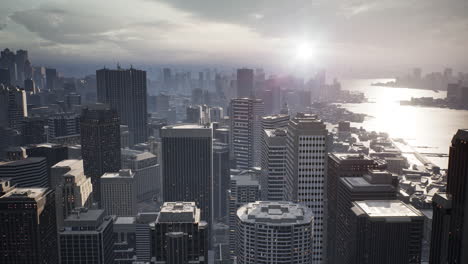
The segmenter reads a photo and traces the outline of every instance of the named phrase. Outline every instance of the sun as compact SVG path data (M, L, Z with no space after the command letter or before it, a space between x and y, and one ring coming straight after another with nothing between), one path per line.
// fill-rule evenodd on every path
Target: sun
M309 61L315 56L315 51L314 46L309 43L304 43L306 42L299 44L296 48L296 58L304 62Z

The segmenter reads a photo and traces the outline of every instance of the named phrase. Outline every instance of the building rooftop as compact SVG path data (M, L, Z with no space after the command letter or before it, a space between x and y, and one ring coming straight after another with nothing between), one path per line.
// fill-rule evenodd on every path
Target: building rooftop
M248 173L250 174L246 174L232 175L230 177L231 181L235 181L237 186L258 186L260 185L259 181L256 176L256 174L251 173L253 174Z
M47 190L46 188L13 188L13 189L7 192L7 193L0 197L0 199L11 198L19 199L24 198L31 198L37 200L42 197Z
M330 153L329 156L339 161L374 161L369 156L357 153Z
M302 224L308 224L313 222L313 213L308 207L298 204L290 202L280 202L258 201L257 202L249 203L241 207L237 211L237 215L242 221L246 222L279 225Z
M114 224L117 225L124 225L135 224L136 222L136 217L117 217L117 218Z
M195 202L165 202L161 208L159 215L156 221L158 223L177 223L175 222L184 223L193 223L200 222L200 209L196 207Z
M275 115L271 115L260 117L264 120L274 120L284 118L288 118L288 120L290 116L286 114L279 114Z
M30 157L21 160L7 161L0 162L0 166L21 166L36 163L43 161L47 158L44 157Z
M195 129L200 129L207 128L206 126L195 124L175 124L177 125L172 125L164 126L162 129Z
M122 169L118 171L120 172L112 172L104 173L101 178L108 178L106 179L113 178L132 178L134 177L134 173L129 169Z
M363 201L359 201L353 202L353 205L357 210L354 211L358 214L363 214L370 218L384 218L388 221L409 221L413 217L422 217L423 215L420 211L416 209L412 206L404 203L398 200L367 200Z
M93 210L89 210L85 208L76 208L65 220L65 221L82 222L93 221L97 221L103 216L104 212L104 210L99 209Z

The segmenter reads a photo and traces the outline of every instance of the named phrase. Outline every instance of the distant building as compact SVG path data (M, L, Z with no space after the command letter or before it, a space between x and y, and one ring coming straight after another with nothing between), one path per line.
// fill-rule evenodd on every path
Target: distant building
M286 192L292 194L293 201L296 201L305 205L312 209L314 216L314 230L313 239L314 243L312 264L318 264L324 262L324 252L326 244L326 234L324 233L325 211L325 193L327 142L328 132L324 123L314 115L298 113L289 123L286 143L287 147L286 170L287 174L286 181Z
M255 99L243 98L232 99L230 105L231 137L230 135L231 145L231 152L236 162L237 169L245 170L255 166L260 166L261 152L261 136L262 130L261 116L263 115L264 111L263 101Z
M162 206L158 217L154 225L154 241L155 263L162 264L179 263L208 264L208 227L206 222L201 220L201 216L200 209L196 207L195 202L167 202Z
M131 68L129 69L123 69L119 68L115 70L105 69L106 68L96 71L97 83L97 92L98 102L108 104L112 109L116 110L120 118L122 124L128 125L130 137L130 145L141 143L147 141L147 86L146 71L139 70Z
M227 222L228 211L227 210L227 194L229 186L230 180L230 168L229 149L229 145L224 143L219 142L215 140L213 143L213 202L214 209L213 207L214 218L218 220L218 221Z
M343 262L338 263L351 264L374 263L396 263L400 264L409 263L421 263L421 249L423 232L424 218L421 212L413 207L398 200L366 200L362 201L357 201L352 203L350 224L351 236L344 239L350 245L345 249L351 252L350 258Z
M57 70L52 68L46 68L45 72L46 80L46 89L50 91L52 91L60 88L57 86L58 77Z
M55 209L55 199L53 190L42 188L14 188L0 197L0 235L1 239L0 252L2 263L23 263L28 264L45 263L58 264L59 262L57 250L58 246L57 241L56 214Z
M279 128L275 129L266 129L263 131L262 154L262 171L261 180L262 200L269 201L286 201L291 199L291 195L287 192L286 185L286 160L287 148L286 144L287 130L286 128Z
M38 157L32 157L19 160L12 161L0 162L0 178L10 178L12 184L22 188L39 188L37 187L45 188L49 186L49 176L46 158Z
M116 111L109 108L108 106L96 104L96 105L83 109L81 116L81 148L85 175L92 179L94 199L98 203L101 197L100 192L100 179L103 174L107 172L116 172L121 168L120 121Z
M433 209L432 232L430 259L430 264L461 263L468 263L468 253L465 248L468 244L468 216L466 215L468 203L468 169L467 165L468 155L468 130L464 129L460 129L453 137L449 155L449 161L447 185L447 192L436 194L433 198Z
M34 144L38 144L47 142L47 135L45 131L45 120L41 118L26 118L21 122L20 123L20 128L23 139L23 143L26 145Z
M137 212L137 187L135 175L130 169L123 169L116 173L105 173L101 178L101 204L107 215L126 216L136 216Z
M62 264L73 263L86 263L109 264L114 264L114 254L113 250L114 244L114 240L113 227L114 221L111 216L106 216L103 210L89 210L85 208L77 208L65 221L64 228L59 231L60 249L60 260Z
M211 224L213 215L212 211L213 193L212 185L213 177L213 146L212 144L213 132L211 127L192 124L183 124L163 127L161 131L162 177L163 175L163 200L167 202L188 201L194 201L201 211L201 219Z
M241 264L270 263L311 263L313 254L313 242L311 238L313 235L314 219L312 210L305 206L289 202L253 202L242 206L237 210L236 217L236 247L237 263Z
M48 138L53 139L59 137L63 137L76 135L80 135L80 116L76 114L72 113L62 113L53 115L48 118Z
M265 116L261 117L262 128L263 130L268 129L285 128L289 125L290 116L285 114L276 114L278 115L273 115Z
M6 86L0 83L0 127L8 128L6 127L17 129L25 117L28 115L26 94L24 90L16 87Z
M237 70L237 98L253 98L254 94L254 74L253 69L249 69L243 68Z

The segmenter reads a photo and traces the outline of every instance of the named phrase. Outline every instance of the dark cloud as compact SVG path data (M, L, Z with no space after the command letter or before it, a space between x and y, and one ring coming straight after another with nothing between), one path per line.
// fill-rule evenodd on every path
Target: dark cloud
M0 30L2 30L6 28L7 26L7 24L5 23L0 23Z

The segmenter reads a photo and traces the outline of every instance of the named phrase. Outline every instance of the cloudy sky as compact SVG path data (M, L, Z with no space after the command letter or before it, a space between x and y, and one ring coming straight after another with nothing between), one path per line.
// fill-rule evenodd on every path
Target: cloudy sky
M124 63L162 65L204 65L260 66L293 69L305 63L320 67L338 67L349 69L379 69L391 71L404 70L419 65L428 70L435 70L449 65L458 70L468 70L468 1L464 0L255 0L220 1L216 0L5 0L0 2L0 48L28 49L34 63L113 63L117 61Z

